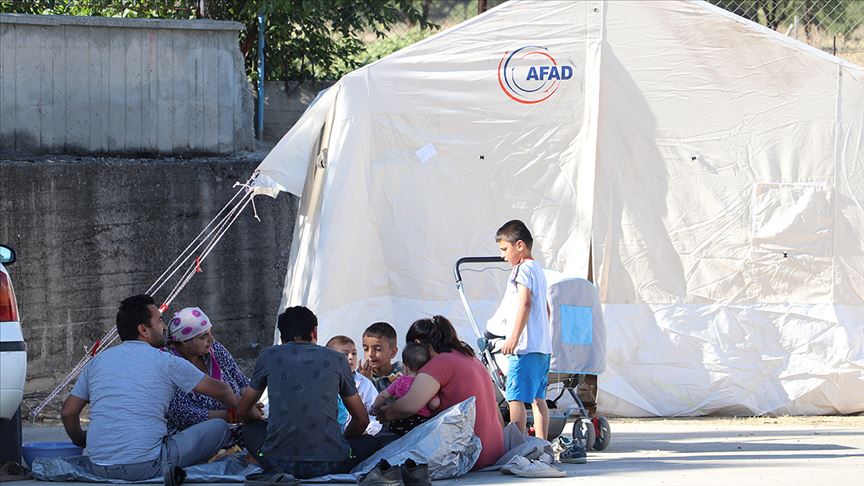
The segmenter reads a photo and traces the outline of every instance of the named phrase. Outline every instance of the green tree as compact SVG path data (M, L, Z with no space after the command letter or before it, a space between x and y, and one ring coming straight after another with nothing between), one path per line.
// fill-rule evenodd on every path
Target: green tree
M238 21L246 27L240 34L240 47L245 59L247 73L252 80L257 79L258 14L266 14L265 55L266 78L284 80L334 79L361 65L365 36L385 37L389 29L396 23L407 22L423 30L438 27L428 22L422 0L89 0L82 1L71 0L0 0L0 12L14 13L107 16L115 17L184 19L203 18Z

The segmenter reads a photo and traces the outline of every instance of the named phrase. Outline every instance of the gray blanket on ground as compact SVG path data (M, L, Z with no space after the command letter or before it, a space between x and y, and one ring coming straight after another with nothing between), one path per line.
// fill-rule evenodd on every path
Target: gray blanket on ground
M350 474L330 475L309 480L313 482L356 482L359 476L368 472L383 458L392 464L397 465L411 459L418 463L428 463L431 479L443 479L457 477L469 472L479 457L482 448L479 438L473 434L475 418L475 399L471 397L453 406L417 427L401 438L389 444L353 469ZM239 453L216 462L183 468L187 474L186 482L242 482L245 476L262 471L259 467L248 465L243 458L245 454ZM128 483L128 481L111 480L95 476L81 465L85 463L74 457L61 458L39 458L33 461L33 478L46 481L70 481ZM161 483L163 479L158 477L140 483Z
M480 471L493 471L498 470L515 456L522 456L532 460L538 459L544 452L554 456L553 450L550 442L536 437L527 435L521 432L514 423L509 423L504 430L505 449L507 452L493 465L483 469Z
M59 458L37 458L33 461L32 470L33 477L38 480L60 482L66 482L70 481L81 482L112 483L131 483L130 481L114 480L94 475L86 467L86 456L76 456ZM185 482L194 483L210 483L243 482L246 476L261 472L261 467L248 464L245 460L245 453L238 453L211 463L201 464L184 468L187 475ZM162 476L143 481L137 481L137 483L163 483Z

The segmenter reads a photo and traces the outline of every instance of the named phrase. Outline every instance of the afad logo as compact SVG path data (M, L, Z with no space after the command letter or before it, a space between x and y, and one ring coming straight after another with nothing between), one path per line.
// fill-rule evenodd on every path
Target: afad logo
M542 102L550 98L558 89L563 81L571 79L573 74L573 66L565 65L560 65L546 48L538 46L525 46L513 51L506 52L499 63L497 75L499 84L502 90L510 99L523 104L534 104Z

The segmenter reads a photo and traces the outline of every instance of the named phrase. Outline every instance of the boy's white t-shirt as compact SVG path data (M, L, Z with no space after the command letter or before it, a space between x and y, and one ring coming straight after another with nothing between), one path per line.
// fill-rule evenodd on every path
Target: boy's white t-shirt
M356 371L354 373L355 384L362 401L367 411L371 409L375 399L378 393L370 379ZM375 417L370 415L369 418L370 421L365 433L369 435L376 435L382 429L382 425L377 421ZM350 422L350 414L347 421Z
M526 325L515 350L516 354L525 354L534 352L546 354L552 354L551 329L548 317L547 304L547 286L544 272L541 265L532 259L524 261L513 268L508 278L507 286L500 306L493 316L487 323L487 331L493 334L509 337L514 327L518 302L518 284L525 286L531 291L531 307Z

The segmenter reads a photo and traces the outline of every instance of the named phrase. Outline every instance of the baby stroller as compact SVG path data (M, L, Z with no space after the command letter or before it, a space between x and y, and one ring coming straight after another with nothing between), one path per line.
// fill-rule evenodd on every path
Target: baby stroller
M548 378L547 396L556 396L546 400L550 410L549 441L560 435L568 422L573 422L572 438L583 440L588 449L602 450L608 447L611 439L611 431L608 420L601 416L591 416L577 391L584 382L587 375L595 375L605 371L605 326L597 292L593 284L585 279L569 277L547 271L547 298L551 311L553 351ZM461 274L461 267L471 264L504 263L500 257L462 257L454 265L456 285L470 324L476 334L481 360L489 372L498 391L499 408L507 419L509 411L504 395L506 379L506 361L500 351L500 347L506 337L481 332L467 298ZM566 392L574 403L564 411L558 406ZM533 421L529 410L529 424Z

